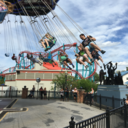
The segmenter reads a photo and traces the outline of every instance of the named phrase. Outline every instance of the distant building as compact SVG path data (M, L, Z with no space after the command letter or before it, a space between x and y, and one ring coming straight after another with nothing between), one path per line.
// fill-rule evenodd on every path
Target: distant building
M122 77L124 85L128 85L128 71L123 71L125 72L121 72Z
M34 84L35 86L36 91L38 89L38 85L36 81L36 78L40 78L41 80L40 84L39 82L39 87L43 86L42 87L44 88L45 86L47 90L51 90L51 86L55 86L56 85L52 84L52 79L55 79L57 74L58 76L61 73L65 73L65 70L61 70L61 69L58 65L54 67L53 68L52 64L46 64L47 68L42 65L43 66L39 66L39 64L35 64L35 65L34 69L17 69L16 72L10 73L6 73L5 76L5 85L6 85L10 86L15 87L19 90L23 90L22 89L25 85L30 91L32 88ZM67 72L70 76L72 74L71 70L67 70Z

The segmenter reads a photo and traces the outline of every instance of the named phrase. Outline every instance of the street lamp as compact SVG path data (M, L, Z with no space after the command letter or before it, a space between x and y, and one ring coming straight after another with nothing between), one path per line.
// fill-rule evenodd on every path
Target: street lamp
M65 87L67 83L67 69L65 72ZM64 84L63 86L63 91L64 89Z
M38 99L38 95L39 87L39 82L41 81L40 78L36 78L36 81L38 84L37 96L37 100Z

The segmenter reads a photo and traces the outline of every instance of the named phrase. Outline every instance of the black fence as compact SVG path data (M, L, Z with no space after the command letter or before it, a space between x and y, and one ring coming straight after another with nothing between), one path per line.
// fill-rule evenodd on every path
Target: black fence
M106 107L109 107L111 109L117 108L123 106L124 104L124 103L123 99L115 98L114 96L112 97L107 97L100 95L85 94L84 95L84 103L90 105L91 106L95 106L99 108L100 109L106 109Z
M76 101L76 99L74 100L74 93L72 92L67 92L53 91L27 91L27 96L26 98L34 99L32 98L39 99L48 99L46 100L55 99L59 99L64 101L65 100L73 100ZM11 90L1 91L0 89L0 98L22 98L23 93L22 90Z
M128 109L128 105L124 104L124 106L114 109L110 110L107 108L105 113L98 115L83 121L76 123L74 121L74 117L71 117L71 121L69 122L69 126L65 127L66 128L128 128L128 123L127 125L128 120L128 116L127 113Z

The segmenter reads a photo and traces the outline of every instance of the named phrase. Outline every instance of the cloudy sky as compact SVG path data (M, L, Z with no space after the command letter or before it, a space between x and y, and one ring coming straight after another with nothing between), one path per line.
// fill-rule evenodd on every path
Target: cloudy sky
M104 61L104 63L108 63L109 61L113 61L113 63L119 62L118 63L118 70L126 70L126 67L128 67L128 56L127 58L128 52L128 15L127 17L128 11L128 1L126 0L75 0L77 1L71 0L60 0L58 4L82 29L84 29L85 33L91 35L96 38L96 42L98 46L107 52L103 55L101 54ZM35 47L36 46L30 44L26 44L27 40L23 42L20 40L24 38L22 34L19 34L19 40L17 41L16 37L18 36L14 35L13 41L10 42L10 36L6 35L8 39L5 39L4 35L3 35L6 24L1 24L0 27L0 36L1 42L0 53L1 51L0 57L2 61L1 62L0 66L1 70L6 69L15 65L15 61L14 63L10 58L6 58L4 55L6 51L7 47L6 45L8 45L9 49L11 47L13 48L11 50L17 54L21 50L30 50L30 46ZM60 18L64 23L76 37L79 40L72 39L75 41L73 42L81 41L78 36L79 34L73 26L69 22L69 20L64 17L64 13L57 7L55 11ZM75 64L75 59L73 49L68 51L67 52L72 59ZM16 46L18 42L18 45L20 42L19 50L18 48L14 48L14 43ZM14 16L10 16L11 21L15 21L15 17ZM13 24L12 25L12 31L16 32L16 30ZM38 46L38 48L34 49L34 51L41 51ZM29 38L30 42L32 42L34 37L33 35L31 39ZM26 25L28 25L27 21L26 20ZM80 64L78 68L81 68ZM6 32L7 34L7 30L6 28ZM98 70L99 72L99 67Z

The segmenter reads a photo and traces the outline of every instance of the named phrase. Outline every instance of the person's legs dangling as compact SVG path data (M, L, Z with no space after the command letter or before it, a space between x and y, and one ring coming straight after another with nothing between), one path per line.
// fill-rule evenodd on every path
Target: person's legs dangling
M49 43L47 39L45 39L46 45L47 43L47 48L50 48Z
M91 60L92 63L94 60L89 50L89 46L88 46L84 48L86 49L85 50L87 54Z
M70 69L73 69L69 67L66 61L65 61L63 62L65 66L66 66Z
M91 42L90 45L90 47L92 47L98 50L103 54L106 52L102 50L93 42Z
M44 48L45 50L46 48L45 43L43 42L41 42L41 43Z
M96 63L100 66L100 65L97 59L95 59Z
M69 61L72 66L74 69L74 66L72 62L68 57L67 59L68 63Z
M83 55L83 57L87 60L85 61L91 65L93 64L89 61L89 60L86 54Z

